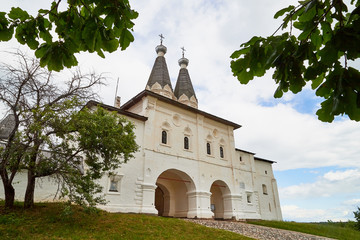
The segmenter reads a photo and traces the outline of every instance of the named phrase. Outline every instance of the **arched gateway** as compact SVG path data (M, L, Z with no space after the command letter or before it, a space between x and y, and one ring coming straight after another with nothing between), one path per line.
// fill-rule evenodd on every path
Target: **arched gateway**
M190 207L196 205L195 198L189 197L189 193L195 191L195 186L193 180L185 173L181 171L174 169L169 169L160 174L156 181L157 187L155 191L155 207L158 211L158 216L184 217L189 217L189 213Z
M214 218L217 219L227 219L232 217L232 208L231 193L229 188L227 184L220 180L218 180L212 183L210 190L211 194L211 210L214 214Z

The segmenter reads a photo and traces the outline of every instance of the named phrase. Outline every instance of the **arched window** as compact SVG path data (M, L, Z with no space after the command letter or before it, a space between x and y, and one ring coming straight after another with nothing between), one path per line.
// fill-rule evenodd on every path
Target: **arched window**
M167 144L167 133L164 129L162 132L162 138L161 142L164 144Z
M210 155L211 155L211 146L209 142L207 142L206 146L207 150L207 154Z
M223 146L220 146L220 158L224 158L224 151Z
M189 147L189 139L186 135L184 138L184 149L187 149L188 151Z

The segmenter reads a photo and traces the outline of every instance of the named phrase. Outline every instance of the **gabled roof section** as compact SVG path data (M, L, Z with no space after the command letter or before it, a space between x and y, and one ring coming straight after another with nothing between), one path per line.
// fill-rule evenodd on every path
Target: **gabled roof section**
M255 153L244 150L237 148L234 149L237 151L238 151L250 154L255 155Z
M174 93L175 97L180 98L182 94L186 95L189 99L193 96L197 99L195 93L187 68L180 68L178 77L175 88Z
M143 99L143 97L150 96L154 97L164 102L171 104L180 108L185 109L194 113L196 113L215 121L234 127L234 129L237 129L241 127L241 125L235 123L221 118L205 112L200 110L181 103L179 102L163 96L148 90L144 90L124 104L125 105L122 105L120 109L124 111L128 110L129 109L137 103Z
M109 111L116 111L117 113L143 121L146 121L148 118L144 116L139 115L134 113L123 110L112 106L108 105L95 101L94 101L90 100L92 101L87 102L86 106L89 107L95 106L99 106Z
M276 163L278 162L270 160L269 160L257 157L254 157L254 160L262 161L272 163L270 164Z

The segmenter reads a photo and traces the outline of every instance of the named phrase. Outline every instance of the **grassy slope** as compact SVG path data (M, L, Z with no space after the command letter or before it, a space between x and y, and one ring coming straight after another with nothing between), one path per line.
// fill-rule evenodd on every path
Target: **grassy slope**
M190 239L194 240L211 239L251 239L240 235L222 230L213 229L181 220L182 219L165 218L136 214L113 214L101 211L98 213L93 213L89 214L78 208L74 210L74 214L70 217L63 214L63 205L59 204L38 204L34 209L24 210L20 207L9 213L4 211L2 202L0 204L0 239Z
M357 231L351 227L345 225L341 227L339 224L313 223L303 223L291 222L269 221L253 221L249 223L265 226L277 228L289 230L306 233L321 236L343 240L351 240L360 239L360 231Z

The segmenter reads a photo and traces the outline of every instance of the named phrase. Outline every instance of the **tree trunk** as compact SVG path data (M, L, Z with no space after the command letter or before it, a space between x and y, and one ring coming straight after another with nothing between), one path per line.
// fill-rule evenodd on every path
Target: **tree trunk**
M34 203L34 199L35 183L36 178L31 170L29 170L28 173L28 181L26 190L25 195L24 204L24 208L29 208L33 207Z
M3 187L4 185L5 197L5 208L13 208L14 204L15 194L15 190L11 184L5 184L4 182Z

